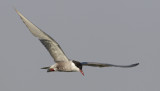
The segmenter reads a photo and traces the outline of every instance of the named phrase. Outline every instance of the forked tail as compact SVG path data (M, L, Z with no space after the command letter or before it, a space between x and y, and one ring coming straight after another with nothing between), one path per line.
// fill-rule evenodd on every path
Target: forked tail
M43 69L49 69L51 67L42 67L44 68L40 68Z

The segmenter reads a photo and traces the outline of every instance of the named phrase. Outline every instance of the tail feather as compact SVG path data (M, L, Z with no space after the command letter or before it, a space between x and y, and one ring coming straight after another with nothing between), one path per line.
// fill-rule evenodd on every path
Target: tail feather
M51 67L42 67L44 68L40 68L43 69L49 69Z

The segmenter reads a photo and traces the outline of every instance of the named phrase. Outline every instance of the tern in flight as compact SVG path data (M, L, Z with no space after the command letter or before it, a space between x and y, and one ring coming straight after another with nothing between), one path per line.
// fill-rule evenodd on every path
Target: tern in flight
M61 71L62 72L81 72L84 77L84 74L82 70L82 66L86 66L101 67L118 67L127 68L136 66L140 63L137 63L129 65L117 65L104 63L92 62L81 62L73 60L68 59L67 57L57 42L51 37L40 29L35 25L33 24L18 11L16 10L17 13L20 17L31 33L32 33L36 38L37 36L40 41L45 47L49 52L50 54L53 58L55 62L56 63L50 66L41 68L42 69L47 69L47 72Z

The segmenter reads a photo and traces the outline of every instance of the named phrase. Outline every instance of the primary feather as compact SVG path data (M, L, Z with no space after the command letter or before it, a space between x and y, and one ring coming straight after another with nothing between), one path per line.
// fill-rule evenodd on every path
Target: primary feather
M99 67L123 67L124 68L137 66L139 63L137 63L129 65L117 65L104 63L90 62L82 62L80 63L84 66L88 66Z

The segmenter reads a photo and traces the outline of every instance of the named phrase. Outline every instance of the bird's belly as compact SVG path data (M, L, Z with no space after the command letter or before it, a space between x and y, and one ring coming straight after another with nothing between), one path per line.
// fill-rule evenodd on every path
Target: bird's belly
M67 67L60 67L59 66L58 71L65 72L77 72L78 70L72 67L65 66Z
M58 71L67 72L75 72L79 71L79 67L78 69L73 63L69 61L69 62L60 63L57 67Z

